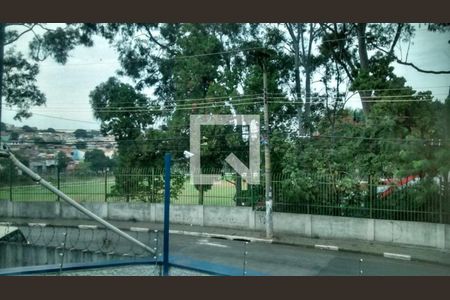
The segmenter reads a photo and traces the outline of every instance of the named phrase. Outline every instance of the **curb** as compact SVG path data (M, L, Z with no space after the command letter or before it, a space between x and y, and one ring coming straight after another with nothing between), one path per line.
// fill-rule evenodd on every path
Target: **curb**
M441 265L450 266L450 261L446 262L447 261L439 261L428 259L426 259L406 254L386 252L376 252L366 251L359 249L349 248L331 245L310 244L304 243L297 243L278 240L274 240L273 244L287 245L305 247L305 248L326 250L346 252L351 253L365 254L367 255L380 256L384 257L388 259L395 259L407 261L413 261L429 263Z

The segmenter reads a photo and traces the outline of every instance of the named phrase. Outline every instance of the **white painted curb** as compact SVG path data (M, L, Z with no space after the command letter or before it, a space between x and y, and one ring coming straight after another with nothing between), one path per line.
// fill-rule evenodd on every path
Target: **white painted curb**
M318 244L314 245L315 247L316 248L326 250L338 251L339 249L339 247L332 245L323 245Z
M28 223L28 226L32 226L45 227L48 225L44 223Z
M148 228L136 227L130 227L130 231L139 232L148 232L149 230Z
M247 240L251 242L259 242L272 243L273 241L272 239L268 239L249 237L232 235L218 234L213 234L201 232L182 231L180 230L169 230L169 233L174 234L187 235L192 236L205 237L212 238L216 237L217 238L221 238L229 240Z
M384 252L383 255L384 257L388 258L404 260L411 260L411 256L409 255L393 253Z
M78 225L78 228L83 229L96 229L99 227L96 225Z

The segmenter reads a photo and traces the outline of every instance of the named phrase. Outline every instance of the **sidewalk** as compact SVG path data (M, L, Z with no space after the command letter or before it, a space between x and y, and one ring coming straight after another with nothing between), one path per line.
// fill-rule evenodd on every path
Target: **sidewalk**
M384 243L380 242L372 242L360 240L324 239L309 238L291 234L275 234L274 239L265 239L265 232L248 230L188 225L170 224L170 234L177 234L206 237L220 238L234 240L248 240L252 242L259 242L283 244L322 249L330 251L343 251L369 254L397 259L414 260L441 264L450 266L450 251L427 247L422 247L409 245ZM70 220L10 218L3 218L1 222L9 222L19 225L26 225L29 223L42 223L55 226L68 226L72 227L80 225L97 225L96 222L88 220ZM162 231L163 227L163 223L120 221L109 221L122 230L128 230L133 227L145 228Z

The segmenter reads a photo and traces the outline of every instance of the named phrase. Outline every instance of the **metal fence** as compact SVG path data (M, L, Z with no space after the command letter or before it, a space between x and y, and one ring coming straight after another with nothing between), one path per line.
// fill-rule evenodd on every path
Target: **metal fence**
M370 218L430 222L450 224L450 188L447 183L433 179L417 179L401 186L395 181L387 185L379 178L364 176L353 178L346 176L307 174L293 178L284 174L272 174L273 188L274 212L282 212ZM40 175L71 197L78 201L131 202L143 202L158 203L163 201L164 184L163 169L124 169L94 173L88 172L60 172L53 170ZM174 169L172 173L171 190L171 203L176 204L192 204L226 206L249 206L257 210L265 210L264 185L249 185L235 173L216 170L207 170L203 173L221 174L221 179L209 186L192 185L188 171ZM21 201L59 201L56 196L10 166L0 170L0 200ZM264 183L264 173L260 181Z

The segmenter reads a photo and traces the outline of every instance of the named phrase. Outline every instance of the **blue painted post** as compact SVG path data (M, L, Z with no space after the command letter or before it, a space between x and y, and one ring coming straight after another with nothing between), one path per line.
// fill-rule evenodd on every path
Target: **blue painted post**
M171 154L166 152L165 157L165 182L164 205L164 230L163 234L164 238L163 251L163 276L168 276L169 266L169 219L170 213L169 215L170 203L170 183L171 177L170 173L171 159Z

